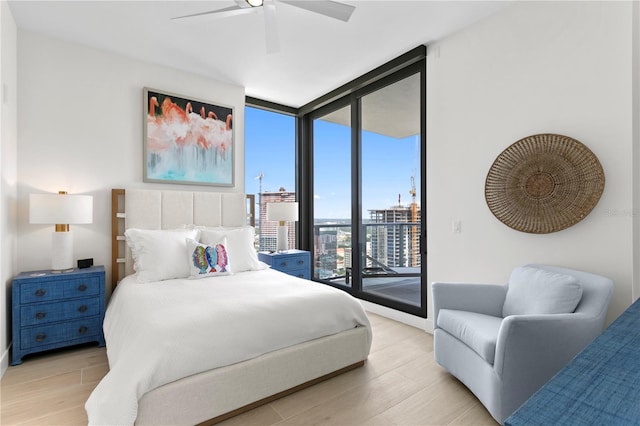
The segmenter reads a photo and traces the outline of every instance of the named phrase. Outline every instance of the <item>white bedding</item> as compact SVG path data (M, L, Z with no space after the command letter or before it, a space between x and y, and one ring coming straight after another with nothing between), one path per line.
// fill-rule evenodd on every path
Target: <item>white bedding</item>
M253 358L269 352L364 325L370 331L369 321L360 303L348 294L328 286L300 279L269 269L195 280L179 279L150 283L137 283L134 276L126 277L118 286L111 299L105 317L104 328L110 370L95 389L85 405L90 425L132 425L136 419L138 399L147 392L165 384L187 376Z

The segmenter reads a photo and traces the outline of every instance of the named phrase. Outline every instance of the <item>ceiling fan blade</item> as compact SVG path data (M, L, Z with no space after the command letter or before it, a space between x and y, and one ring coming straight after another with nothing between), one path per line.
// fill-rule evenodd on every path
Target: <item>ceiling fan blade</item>
M253 9L237 6L230 6L230 7L208 11L198 13L175 17L171 18L171 20L178 20L186 18L201 17L209 16L217 18L221 18L243 14L251 11Z
M281 2L313 12L346 22L348 22L355 8L356 7L347 4L329 0L280 0Z
M263 7L265 22L265 37L267 54L277 53L279 50L279 40L277 28L275 2L272 0L264 0Z

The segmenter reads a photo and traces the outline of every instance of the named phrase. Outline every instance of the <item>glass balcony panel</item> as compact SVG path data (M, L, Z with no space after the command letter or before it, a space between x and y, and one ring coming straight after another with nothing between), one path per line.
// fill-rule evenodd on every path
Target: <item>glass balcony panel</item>
M362 268L362 292L385 299L422 307L421 280L420 225L420 161L421 157L420 134L420 74L414 74L362 97L361 103L362 115L361 148L361 192L360 257ZM395 109L385 108L389 105L396 105Z
M420 235L420 225L408 223L377 223L363 225L363 232L372 243L367 245L366 260L362 269L362 290L381 297L420 307L421 300L420 257L412 254L411 235ZM318 279L338 284L350 286L353 275L351 264L351 223L323 224L314 226L315 241L323 242L324 246L316 248L317 253L322 251L325 262L316 262L315 275ZM387 239L383 238L384 244L375 243L377 236L382 234L396 236L394 241L400 244L387 244Z
M314 264L314 279L332 281L345 276L346 268L350 267L351 251L351 132L350 114L351 107L347 106L317 119L313 123L313 146L314 170L313 174L314 190L314 250L313 254ZM343 285L351 286L350 282L344 280Z

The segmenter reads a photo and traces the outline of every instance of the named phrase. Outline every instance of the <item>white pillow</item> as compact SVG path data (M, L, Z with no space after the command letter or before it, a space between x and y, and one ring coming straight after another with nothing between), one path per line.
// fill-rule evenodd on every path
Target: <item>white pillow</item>
M132 228L125 231L125 238L131 250L138 282L149 282L177 278L185 278L189 276L189 266L184 260L184 255L186 248L185 238L198 239L199 231L195 229L191 230L148 230Z
M233 272L238 272L265 269L259 260L254 246L255 232L254 228L250 226L244 227L206 227L200 228L200 242L207 245L211 245L226 238L227 244L227 250L233 261Z
M190 273L189 279L197 279L212 276L222 276L231 274L230 260L226 248L226 239L223 239L216 243L210 245L202 244L195 240L188 238L186 240L186 250Z
M511 274L503 309L503 317L512 315L573 313L582 296L582 289L576 277L544 270L532 267L517 267Z

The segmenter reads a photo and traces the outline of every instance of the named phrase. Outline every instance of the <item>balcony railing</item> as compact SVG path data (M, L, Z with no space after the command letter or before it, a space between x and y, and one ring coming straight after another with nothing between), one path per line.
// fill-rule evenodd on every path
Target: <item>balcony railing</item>
M414 277L420 275L420 237L421 225L417 223L369 223L361 225L361 233L364 237L366 251L362 255L362 278L387 277ZM314 225L314 277L321 280L342 281L348 285L351 276L352 256L358 254L352 253L351 224L347 223Z

